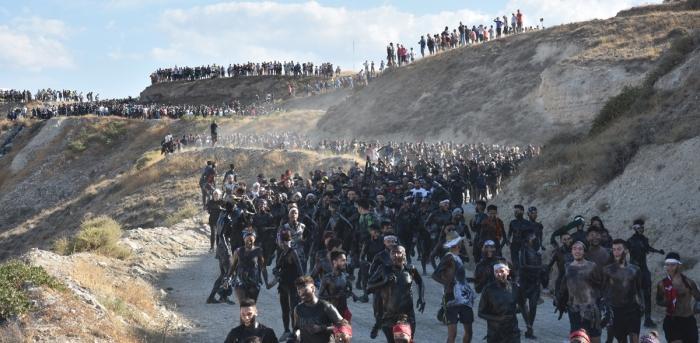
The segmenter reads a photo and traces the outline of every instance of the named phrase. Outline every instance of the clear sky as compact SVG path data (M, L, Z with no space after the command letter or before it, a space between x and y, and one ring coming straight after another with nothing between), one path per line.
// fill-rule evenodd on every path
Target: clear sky
M544 18L545 26L597 18L613 17L619 10L641 4L662 2L658 0L494 0L473 1L433 0L374 1L364 0L343 1L337 0L300 1L287 0L261 1L129 0L45 0L0 1L0 88L28 89L33 91L47 87L97 92L104 98L135 96L150 83L148 76L156 68L186 65L192 66L214 63L222 64L276 60L311 61L315 63L330 62L347 69L358 68L365 59L379 62L389 41L415 46L421 34L439 32L446 26L453 28L461 21L468 25L489 24L496 17L522 9L527 25L536 25L539 18Z

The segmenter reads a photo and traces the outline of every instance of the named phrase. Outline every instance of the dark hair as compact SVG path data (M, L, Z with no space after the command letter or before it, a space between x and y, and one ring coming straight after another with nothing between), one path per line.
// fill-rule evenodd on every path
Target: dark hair
M627 241L623 240L625 239L621 239L617 238L619 239L614 239L612 242L613 245L617 244L621 244L622 245L626 248L627 248Z
M312 277L310 276L301 276L295 280L295 285L298 289L299 288L303 287L309 284L314 285L314 281Z
M633 221L633 225L641 225L641 226L645 225L645 223L644 219L638 218Z
M338 247L342 245L343 241L337 238L333 238L329 240L327 248L332 249L336 247Z
M524 211L524 206L520 204L516 204L515 206L514 204L514 209L519 209Z
M358 199L356 203L358 206L364 209L369 209L370 205L369 200L365 198L360 198L362 199Z
M486 207L487 204L486 201L482 200L478 200L477 202L476 200L476 205L483 205L481 206Z
M490 204L487 208L487 211L491 211L492 210L497 211L497 209L498 209L496 205L491 204L491 206Z
M330 257L331 261L335 261L337 259L342 255L345 255L345 252L341 250L339 251L333 251L330 253Z
M240 307L251 307L256 306L256 304L255 300L246 298L247 299L242 299L240 303Z
M324 241L329 238L334 238L336 237L336 233L333 231L324 231L323 235L323 239Z
M380 231L380 226L376 223L372 223L369 228L370 231L374 230L379 231Z

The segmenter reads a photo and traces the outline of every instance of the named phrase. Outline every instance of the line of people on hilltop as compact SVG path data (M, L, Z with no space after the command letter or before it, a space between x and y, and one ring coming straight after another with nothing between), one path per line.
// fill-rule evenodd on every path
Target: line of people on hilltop
M281 111L279 107L274 104L274 99L270 95L261 101L257 100L249 104L244 104L237 99L218 105L170 105L154 103L141 103L136 99L132 98L104 100L100 101L67 103L47 103L31 107L23 106L10 109L7 114L7 119L14 120L23 118L48 119L57 116L79 116L91 114L102 116L116 116L135 119L156 119L167 118L176 119L193 116L200 117L262 116Z
M31 91L27 90L4 89L0 89L0 102L5 103L27 103L31 101L33 97Z
M84 94L81 91L64 89L60 90L56 89L47 88L45 89L40 89L34 94L28 90L16 90L12 89L8 90L0 90L0 102L11 103L28 103L33 101L52 102L82 102L86 101L90 102L95 101L99 101L99 94L91 91Z
M311 62L279 62L275 61L256 63L250 62L242 64L229 64L228 68L223 65L206 65L194 67L187 67L159 68L149 76L153 84L166 82L186 80L188 81L213 78L259 76L314 76L330 78L341 73L339 65L334 69L332 63L325 62L320 65L315 65Z
M516 34L544 28L543 23L543 18L540 18L540 23L534 27L524 25L525 20L523 13L518 9L509 19L507 15L495 18L492 24L484 24L474 25L470 28L461 22L457 27L450 30L447 25L441 33L429 34L423 35L417 43L420 51L420 56L432 55L459 47L478 44L502 37L503 36ZM387 48L387 66L399 66L413 62L416 57L412 47L408 48L403 44L390 42Z
M653 248L645 235L644 220L635 219L628 239L613 238L600 217L592 217L588 223L581 216L550 234L551 250L544 248L544 230L536 207L516 204L507 227L499 215L499 207L477 198L474 216L465 216L467 164L432 164L428 161L442 159L438 152L416 156L397 166L381 161L374 163L369 149L365 166L313 171L303 176L290 170L272 179L260 173L251 185L240 179L233 164L220 174L215 161L209 161L200 177L202 204L209 214L210 247L217 257L220 271L206 303L240 303L240 325L229 332L226 342L240 342L250 339L273 342L278 339L273 329L255 321L256 303L262 287L278 289L282 334L279 340L287 342L332 342L367 341L383 334L387 342L413 342L416 331L426 324L417 322L415 311L433 310L446 329L448 342L455 342L462 326L462 342L471 342L476 316L487 323L486 341L490 343L520 342L519 316L525 324L524 337L537 340L533 329L543 289L553 283L556 310L569 319L570 332L560 334L574 342L598 342L605 331L609 341L658 342L658 332L640 335L642 318L648 327L656 326L650 317L652 280L647 265L648 253L664 254L665 276L656 283L655 302L666 309L663 328L667 341L697 342L698 330L694 315L695 302L700 300L697 283L682 273L683 261L679 253ZM353 330L353 316L347 299L372 305L373 320L368 332ZM426 304L425 289L434 285L443 288L442 301ZM466 265L475 263L473 275L468 275ZM558 269L554 283L548 278L554 268ZM550 264L544 264L544 254L552 255Z

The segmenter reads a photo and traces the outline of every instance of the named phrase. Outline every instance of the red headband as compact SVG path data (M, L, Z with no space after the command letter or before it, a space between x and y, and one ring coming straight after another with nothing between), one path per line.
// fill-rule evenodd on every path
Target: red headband
M342 334L346 334L347 336L352 337L352 327L349 325L341 325L339 326L334 326L333 330L333 334L336 336Z
M392 331L394 335L397 334L405 334L409 336L412 336L412 332L411 328L409 324L397 324L393 326Z

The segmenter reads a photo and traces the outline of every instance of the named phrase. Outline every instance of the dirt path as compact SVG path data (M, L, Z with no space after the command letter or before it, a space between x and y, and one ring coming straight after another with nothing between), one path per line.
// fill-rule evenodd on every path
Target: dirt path
M218 268L214 255L209 253L207 244L203 238L201 245L192 250L192 254L181 258L162 276L160 286L164 289L173 288L167 292L170 300L177 304L177 311L193 323L193 328L182 337L187 342L222 342L230 329L238 324L238 305L214 304L206 305L205 301L218 274ZM446 339L446 327L436 321L435 316L441 296L442 288L435 282L428 278L426 292L427 306L424 314L417 313L417 331L416 342L440 342ZM538 335L538 342L561 342L565 340L568 330L568 320L564 318L558 322L553 312L550 298L545 298L545 303L540 306L534 332ZM259 300L260 322L273 328L279 336L283 331L276 289L262 290ZM353 329L356 342L372 342L368 335L373 320L371 304L349 303L353 314ZM474 324L475 342L480 342L486 331L486 322L477 318ZM520 327L524 331L524 323L519 316ZM376 342L381 342L385 339L377 339Z

